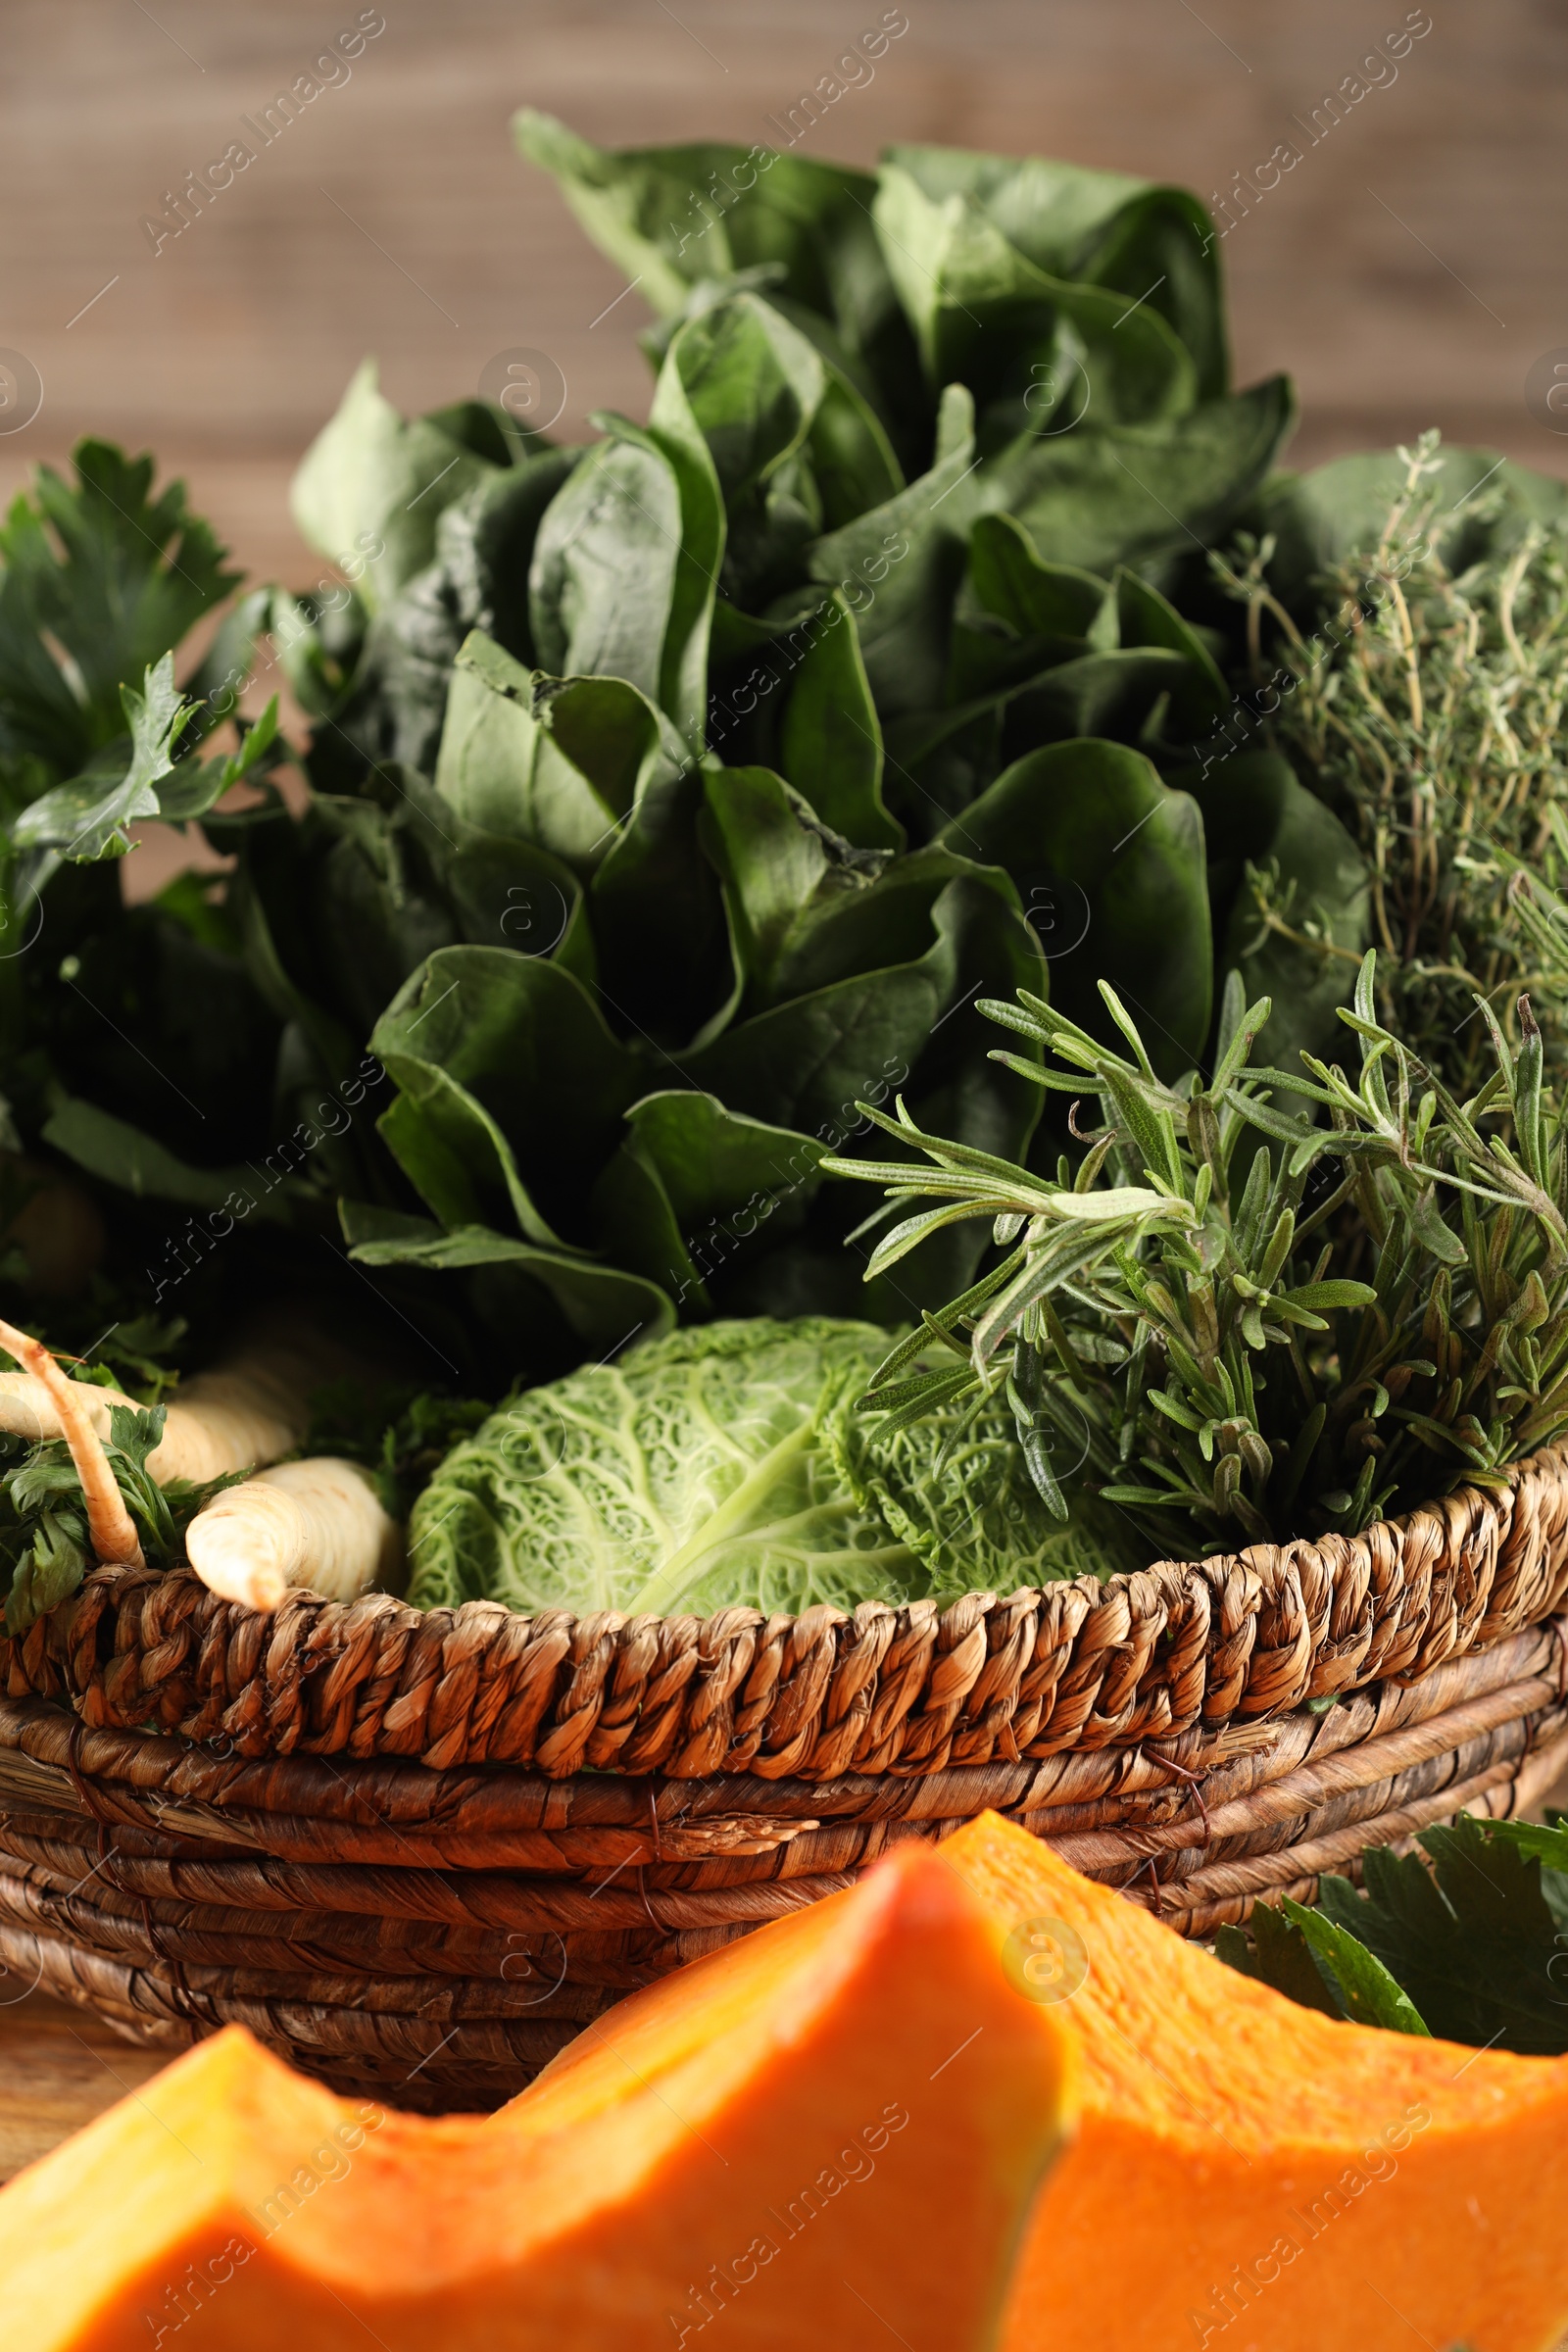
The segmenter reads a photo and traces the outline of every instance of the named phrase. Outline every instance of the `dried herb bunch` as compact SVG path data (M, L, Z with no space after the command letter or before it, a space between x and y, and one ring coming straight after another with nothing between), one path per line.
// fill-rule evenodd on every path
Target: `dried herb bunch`
M999 1055L1048 1089L1099 1096L1102 1124L1081 1134L1086 1152L1050 1182L1015 1164L922 1134L906 1115L866 1114L928 1161L840 1161L837 1172L882 1182L891 1203L871 1223L921 1201L879 1239L869 1272L886 1272L938 1227L989 1217L1004 1255L981 1280L892 1349L860 1403L885 1443L919 1416L939 1411L956 1439L1005 1396L1033 1486L1060 1519L1110 1502L1131 1515L1160 1551L1177 1554L1331 1530L1349 1532L1466 1481L1500 1488L1506 1464L1568 1428L1568 1167L1563 1105L1544 1078L1542 1033L1523 1003L1513 1043L1483 1000L1478 1014L1494 1066L1475 1096L1461 1102L1376 1016L1377 955L1368 953L1344 1019L1360 1045L1356 1076L1304 1054L1305 1076L1249 1065L1269 1001L1245 1007L1237 975L1228 984L1212 1079L1160 1083L1134 1024L1107 984L1101 991L1132 1057L1113 1053L1035 997L982 1005L988 1016L1045 1047L1065 1069ZM1319 1124L1287 1115L1273 1097L1282 1088L1312 1104Z
M1455 520L1434 481L1444 466L1434 432L1405 452L1406 479L1376 543L1334 568L1324 583L1351 622L1307 640L1266 585L1269 544L1247 547L1240 568L1220 566L1225 585L1249 604L1249 638L1256 654L1268 619L1284 632L1283 666L1297 680L1272 722L1272 741L1348 828L1368 863L1372 943L1380 949L1379 1008L1391 1027L1461 1092L1481 1085L1491 1054L1473 1001L1483 995L1509 1028L1518 996L1529 993L1551 1057L1568 1043L1568 774L1562 728L1568 685L1568 534L1560 523L1534 522L1511 535L1471 523L1489 494ZM1316 931L1323 955L1344 956L1330 930L1287 905L1265 875L1256 886L1262 921L1292 936ZM1449 568L1479 529L1489 552L1460 569Z

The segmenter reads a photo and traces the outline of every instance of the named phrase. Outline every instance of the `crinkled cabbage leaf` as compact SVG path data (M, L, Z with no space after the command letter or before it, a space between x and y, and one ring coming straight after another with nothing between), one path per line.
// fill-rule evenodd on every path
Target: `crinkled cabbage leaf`
M1079 1494L1067 1525L1050 1517L1018 1468L1004 1409L950 1447L940 1415L885 1439L855 1404L889 1345L886 1331L856 1321L805 1318L721 1322L653 1340L620 1359L516 1395L447 1457L416 1504L411 1529L412 1601L427 1608L486 1596L526 1612L550 1610L710 1614L732 1603L796 1614L818 1602L851 1611L859 1602L1019 1587L1144 1564L1115 1513Z
M1086 1490L1074 1477L1080 1465L1063 1455L1056 1465L1070 1516L1064 1521L1051 1512L1020 1465L1015 1425L1005 1398L1000 1395L977 1414L960 1404L931 1411L901 1427L894 1416L840 1408L830 1434L844 1483L861 1509L871 1512L916 1555L925 1570L927 1592L945 1600L967 1591L1009 1592L1087 1574L1101 1578L1148 1566L1148 1545L1125 1513Z
M489 1596L518 1609L709 1614L736 1602L795 1614L819 1601L847 1609L867 1598L896 1603L925 1591L926 1575L914 1553L849 1494L823 1433L837 1406L861 1389L888 1348L885 1331L862 1323L807 1317L790 1323L762 1319L683 1330L639 1348L613 1365L587 1368L514 1397L448 1456L416 1504L411 1529L412 1600L424 1607Z

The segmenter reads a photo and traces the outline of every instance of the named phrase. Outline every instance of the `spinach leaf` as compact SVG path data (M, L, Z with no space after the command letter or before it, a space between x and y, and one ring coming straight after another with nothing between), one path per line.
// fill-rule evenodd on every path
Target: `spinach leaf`
M1081 419L1093 409L1111 422L1140 422L1181 416L1197 399L1197 370L1179 338L1161 315L1148 306L1131 307L1116 290L1051 274L1021 253L987 216L957 191L935 203L898 163L882 167L874 214L889 270L914 330L932 388L957 380L967 383L988 421L999 415L1004 430L1018 431L1030 421L1026 399L1064 367L1063 329L1070 330L1075 366L1067 397Z
M664 1290L625 1268L527 1242L477 1224L451 1227L351 1200L342 1207L343 1231L356 1263L373 1269L425 1271L460 1285L465 1320L489 1335L492 1357L518 1372L541 1375L585 1358L604 1358L638 1337L659 1337L673 1325L674 1311Z
M1273 378L1246 392L1200 403L1180 416L1160 424L1115 424L1045 437L1025 432L996 454L973 493L975 512L1009 512L1023 523L1046 558L1107 573L1119 564L1167 570L1193 550L1213 547L1258 486L1295 418L1294 395L1286 378Z
M1005 866L1058 930L1047 947L1059 949L1051 965L1053 1003L1070 1018L1110 1042L1097 979L1108 973L1148 1036L1154 1067L1169 1079L1198 1064L1208 1040L1213 975L1202 819L1194 799L1165 785L1146 757L1116 744L1082 740L1055 745L1022 758L946 830L943 840L981 861Z
M494 835L535 844L585 876L599 864L635 804L640 788L658 768L678 765L681 749L667 740L655 706L636 687L619 677L546 677L525 667L477 631L465 642L454 666L449 708L435 765L435 786L461 817Z
M964 534L974 510L973 404L960 386L951 389L938 458L934 466L889 500L814 542L805 556L810 578L843 593L856 612L861 655L878 709L887 718L930 706L946 670L951 610L965 563Z
M754 146L749 150L713 143L613 152L598 148L547 116L525 109L514 121L518 147L530 160L552 172L585 232L628 273L658 312L679 312L693 286L765 270L784 296L829 322L845 354L876 383L884 410L908 416L908 373L914 351L871 221L875 178L848 168Z
M1186 191L1151 184L1126 175L1037 158L1015 159L931 146L896 145L887 150L887 163L911 178L934 205L958 197L987 220L1035 268L1054 276L1110 287L1158 311L1191 355L1202 397L1212 397L1228 389L1228 362L1216 241L1203 207Z
M771 1219L770 1238L798 1231L817 1189L815 1165L826 1148L819 1140L731 1111L714 1096L697 1091L667 1090L647 1096L627 1113L628 1134L598 1181L595 1203L628 1262L669 1292L677 1308L711 1309L708 1273L735 1249L751 1242Z
M1299 782L1287 761L1274 753L1238 754L1203 772L1182 771L1172 779L1186 787L1203 812L1205 833L1218 854L1209 864L1209 900L1222 928L1221 965L1241 971L1250 1002L1266 995L1273 1007L1259 1050L1276 1068L1296 1070L1298 1051L1330 1053L1339 1041L1338 1009L1352 1001L1356 972L1371 936L1370 880L1365 860L1340 819Z
M369 1042L402 1090L387 1137L417 1188L432 1165L454 1166L479 1202L510 1208L524 1238L555 1249L565 1232L586 1249L585 1201L594 1175L618 1139L620 1114L643 1089L636 1059L614 1040L584 988L557 964L501 947L445 948L427 958L379 1019Z
M559 676L576 673L618 677L634 686L651 702L659 701L665 637L670 622L681 543L681 490L672 466L659 448L620 430L589 454L549 508L539 528L530 581L530 626L542 668Z
M582 453L542 448L525 455L508 471L493 471L442 512L435 531L435 557L356 634L353 615L327 609L309 615L295 600L280 600L279 657L303 707L327 722L311 753L311 774L324 790L351 787L364 761L402 763L427 771L435 760L455 660L470 632L483 631L520 661L534 660L528 610L528 579L538 525Z
M970 539L969 581L978 611L1003 622L1014 640L1061 641L1091 650L1107 650L1119 642L1119 622L1106 581L1073 566L1043 562L1028 531L1011 514L987 513L976 519Z
M856 1295L848 1195L815 1175L824 1150L858 1150L859 1102L902 1087L919 1112L988 1151L1027 1147L1039 1096L992 1056L976 1000L1054 982L1077 1004L1081 970L1052 923L1074 889L1094 907L1090 963L1166 1022L1173 1070L1201 1053L1213 982L1201 824L1172 777L1224 710L1227 685L1190 593L1192 548L1245 511L1290 419L1282 386L1229 395L1212 241L1192 199L1116 175L910 146L868 173L755 146L607 151L530 114L516 136L659 312L648 421L601 416L588 449L557 449L472 398L405 420L363 367L299 470L295 517L347 585L246 599L180 698L163 642L102 697L67 752L58 648L77 640L43 610L123 496L149 545L130 578L130 542L107 533L134 602L182 628L230 584L176 499L92 458L71 514L16 516L0 603L0 668L15 601L19 721L10 738L0 678L1 917L20 923L46 886L88 950L73 986L138 1037L149 998L127 943L159 940L157 1056L197 1030L199 1082L165 1116L84 1044L91 1018L0 965L0 1000L23 985L52 1045L4 1090L126 1200L199 1200L376 1047L395 1090L270 1197L278 1247L308 1231L328 1190L350 1204L359 1260L477 1298L482 1265L545 1335L516 1357L535 1364L641 1299L628 1323L741 1306L835 1307ZM263 635L313 725L310 807L293 816L270 779L283 753L272 713L217 760L204 743ZM153 916L123 917L107 862L152 815L200 828L235 870ZM1258 850L1257 957L1321 886L1300 821ZM869 1297L891 1318L975 1265L979 1244L953 1232ZM210 1120L224 1031L266 1082ZM1224 866L1227 922L1252 885L1236 858Z
M253 1206L262 1219L287 1219L285 1199L265 1189L243 1162L223 1169L195 1166L182 1161L159 1140L88 1102L67 1097L53 1111L42 1129L42 1140L85 1170L138 1197L148 1197L219 1211L237 1196Z
M405 422L378 389L375 363L367 361L355 375L334 417L314 442L296 475L291 500L295 521L306 540L329 563L344 568L360 560L358 592L368 612L377 612L433 558L438 523L445 508L485 481L494 470L493 461L473 454L432 418Z
M680 330L670 347L691 421L708 447L726 510L733 512L803 447L825 390L825 371L812 344L779 313L753 295L742 293L700 314Z
M835 590L822 608L786 706L781 733L780 768L829 827L859 847L902 849L905 829L890 814L883 801L884 750L882 732L851 610L842 593Z
M1302 474L1279 473L1265 485L1248 521L1273 542L1268 568L1271 586L1295 613L1309 613L1320 603L1324 578L1359 550L1375 548L1407 481L1408 458L1402 450L1380 450L1340 458ZM1512 545L1532 522L1559 521L1568 510L1568 488L1550 476L1507 464L1496 451L1453 447L1441 450L1431 470L1432 517L1427 529L1452 571L1461 572L1495 547Z

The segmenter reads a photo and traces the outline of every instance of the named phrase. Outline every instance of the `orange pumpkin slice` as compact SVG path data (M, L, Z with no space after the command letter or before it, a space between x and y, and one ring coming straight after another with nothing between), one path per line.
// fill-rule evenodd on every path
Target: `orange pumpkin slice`
M205 2043L0 2192L0 2307L6 2352L795 2352L806 2342L853 2352L966 2352L994 2342L1009 2267L1042 2174L1062 2136L1071 2053L1055 2020L1012 1992L992 1919L932 1849L907 1847L852 1889L710 1956L616 2007L498 2117L424 2120L340 2099L286 2069L236 2029Z
M989 1814L956 1834L939 1850L1008 1927L1014 1978L1070 2022L1082 2044L1080 2133L1043 2193L1014 2281L1004 2339L1005 2352L1418 2352L1465 2344L1477 2352L1550 2352L1568 2332L1568 2060L1526 2059L1335 2022L1231 1971L1115 1893L1082 1878L1022 1830Z

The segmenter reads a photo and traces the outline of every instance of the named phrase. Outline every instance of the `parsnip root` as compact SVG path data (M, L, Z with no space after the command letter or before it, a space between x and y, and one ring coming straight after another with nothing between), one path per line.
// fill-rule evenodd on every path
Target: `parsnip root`
M186 1549L191 1565L216 1594L267 1612L277 1608L290 1589L306 1589L330 1600L350 1600L374 1585L395 1582L402 1564L402 1531L384 1510L368 1475L357 1465L331 1456L283 1463L217 1495L186 1530Z
M54 1425L48 1432L23 1431L65 1438L81 1485L93 1552L100 1563L144 1566L144 1558L134 1525L104 1453L103 1439L109 1432L108 1411L102 1414L102 1435L96 1418L85 1408L85 1400L96 1393L90 1387L70 1380L41 1343L0 1319L0 1345L26 1368L24 1376L48 1406Z
M179 1478L200 1484L221 1475L274 1462L303 1443L309 1424L308 1396L323 1376L319 1351L308 1343L275 1339L254 1343L228 1365L192 1375L166 1408L165 1436L148 1459L149 1472L161 1486ZM65 1436L53 1390L32 1370L0 1376L0 1429L37 1441ZM109 1438L111 1408L133 1402L117 1392L81 1383L67 1384L101 1443Z

